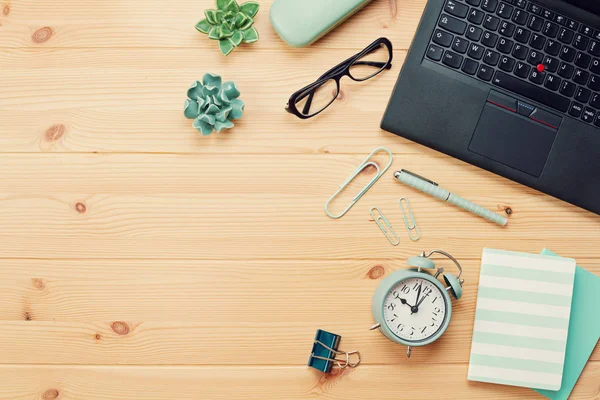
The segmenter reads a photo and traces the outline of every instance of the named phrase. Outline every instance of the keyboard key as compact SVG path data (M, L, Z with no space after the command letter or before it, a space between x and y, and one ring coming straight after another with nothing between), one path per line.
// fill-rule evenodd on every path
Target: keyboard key
M487 29L494 31L497 29L500 23L500 19L491 15L486 15L485 20L484 18L483 26Z
M446 51L442 60L443 64L444 64L453 68L458 68L460 67L462 63L463 57L455 53L450 51Z
M440 45L445 47L449 47L451 44L453 39L453 35L444 31L437 29L434 33L433 38L433 42Z
M516 63L516 66L514 71L515 75L516 75L522 78L526 78L529 74L531 67L519 61L519 62Z
M529 80L537 84L541 84L545 81L546 73L544 72L539 72L537 69L533 68L529 76Z
M577 34L574 36L573 45L574 47L580 50L586 50L588 46L590 39L586 37L581 34Z
M466 35L468 39L475 41L479 41L483 32L484 31L480 28L472 25L469 25Z
M531 35L531 31L528 30L524 28L518 27L516 30L514 37L515 40L522 43L528 43L530 35Z
M554 18L554 21L561 25L565 25L567 21L566 17L557 14Z
M581 25L579 32L587 36L592 37L593 37L594 33L593 29L590 27L585 25Z
M529 48L520 44L516 44L514 47L512 55L516 58L521 60L525 60L529 52Z
M572 75L575 68L571 65L563 62L560 65L558 72L559 75L564 78L567 79L571 78Z
M559 54L561 46L561 44L555 40L553 40L549 39L546 43L545 52L551 55L555 56Z
M600 108L600 94L596 93L592 93L592 95L589 103L590 103L591 106L596 108Z
M512 19L516 24L521 25L525 25L527 22L529 15L526 11L517 9L514 13Z
M551 20L554 18L554 13L552 11L545 9L543 9L543 11L541 15L545 18Z
M501 52L505 54L510 54L511 51L514 43L512 41L502 37L503 38L500 38L498 42L497 49Z
M595 74L600 74L600 60L598 59L593 59L590 66L590 71Z
M591 96L591 91L587 89L582 87L578 87L576 90L574 97L576 101L583 103L587 103Z
M573 38L574 34L574 32L565 28L561 28L557 36L558 40L566 44L570 44Z
M466 17L467 13L468 13L469 7L454 0L447 0L444 9L444 11L452 15L462 18Z
M501 56L499 64L499 68L507 72L512 72L513 69L516 62L515 60L507 56Z
M566 21L565 25L570 29L571 29L575 31L578 29L579 25L579 23L570 19L566 19Z
M514 7L504 2L501 2L498 8L496 13L503 18L510 19L512 15L514 8Z
M515 25L511 23L506 21L502 21L498 30L499 33L504 36L508 37L512 37L516 27Z
M562 82L562 83L559 90L561 94L570 97L574 94L576 87L576 85L566 80Z
M576 53L575 49L571 48L567 46L563 46L560 52L560 53L559 57L563 60L568 62L572 62L574 60Z
M589 79L588 86L591 90L596 91L600 91L600 76L596 75L591 75Z
M583 110L583 105L579 103L575 102L573 102L570 107L568 113L572 116L578 118L581 114Z
M477 72L479 64L476 62L470 59L465 59L464 63L463 64L462 71L468 74L473 75Z
M435 61L437 61L441 60L444 51L443 48L433 44L430 44L426 54L427 57Z
M468 50L467 55L471 58L477 59L478 60L482 58L483 57L483 53L485 49L483 46L477 43L471 43Z
M483 0L481 7L483 9L488 12L493 13L496 9L498 2L498 0Z
M589 65L591 61L591 57L587 54L580 52L576 54L576 56L574 61L576 65L582 68L588 68Z
M501 71L497 71L493 80L492 83L500 87L531 99L547 106L563 112L566 112L569 106L570 101L566 98L547 90L533 84L528 83L512 76Z
M531 50L528 57L527 58L527 62L533 65L537 65L540 64L543 59L543 53L539 51L533 50Z
M543 49L546 39L542 35L534 33L531 37L530 43L531 47L539 50Z
M467 50L469 43L467 40L459 37L456 37L452 43L452 50L456 51L456 52L464 54Z
M442 13L442 16L438 25L443 28L451 32L458 34L464 34L467 26L468 25L464 22L452 17Z
M580 69L576 69L574 74L573 76L573 80L577 83L581 85L586 85L587 82L590 75L590 73L586 71Z
M588 51L588 52L594 56L600 56L600 43L596 41L592 40L589 46Z
M561 80L560 78L554 75L548 74L544 86L549 89L554 91L558 90L560 86Z
M545 56L542 63L544 64L545 68L548 72L556 72L558 69L560 62L558 59L549 56Z
M500 54L494 51L490 50L486 50L484 55L483 60L485 63L493 66L497 65L498 61L500 57Z
M583 112L581 116L581 119L585 122L592 123L596 114L596 110L593 109L589 107L585 107Z
M533 15L531 15L529 19L528 27L535 31L539 31L542 29L543 23L543 19L537 16Z
M528 11L533 13L539 15L542 13L542 7L538 5L530 2L527 8Z
M481 2L481 0L466 0L467 4L474 6L479 6Z
M472 8L467 19L472 23L479 25L481 24L485 16L485 14L483 11Z
M481 79L485 81L489 81L492 79L494 72L493 68L490 67L485 65L481 65L478 72L477 76Z
M498 37L499 36L490 32L486 31L483 35L481 42L486 46L491 47L495 47Z
M525 8L527 3L526 0L515 0L514 3L515 6L523 9Z
M552 38L556 37L557 33L558 33L559 27L558 25L548 21L546 23L545 21L542 31L542 33L547 36Z

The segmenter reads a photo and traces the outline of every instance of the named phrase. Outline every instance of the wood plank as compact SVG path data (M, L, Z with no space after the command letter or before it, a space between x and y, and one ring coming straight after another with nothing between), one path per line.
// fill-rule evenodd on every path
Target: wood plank
M254 52L237 55L239 64L224 62L219 54L176 49L86 49L46 50L19 49L4 51L0 63L0 75L4 89L0 95L0 152L89 152L266 153L369 152L379 145L390 145L396 149L409 142L394 135L379 131L379 124L405 55L405 51L396 51L393 69L363 83L354 82L347 78L342 81L342 94L328 112L311 121L305 121L285 112L284 107L291 94L311 82L337 62L353 54L354 50L315 49L296 54L284 54L263 68L240 74L237 66L252 64L256 56ZM241 97L246 103L245 117L236 123L236 127L222 134L203 137L191 126L192 121L185 118L182 111L186 90L193 81L201 78L206 70L199 69L197 65L213 65L210 71L218 72L227 80L235 80L242 93ZM421 155L420 145L404 146ZM352 121L353 128L349 130L348 121Z
M307 367L291 367L287 368L259 367L220 368L210 367L173 367L169 368L143 367L62 367L30 366L18 367L8 366L0 368L0 399L13 400L49 399L72 400L126 400L138 398L149 400L170 398L179 400L247 399L252 398L269 399L311 399L318 398L337 399L360 398L397 399L404 394L409 395L411 400L428 400L432 398L446 398L459 394L461 399L542 400L542 396L529 389L466 381L467 365L441 365L433 367L402 360L398 366L362 366L333 375L324 375ZM600 392L600 362L588 364L570 399L597 399Z
M183 0L167 4L158 0L145 0L143 8L137 2L123 1L108 6L98 0L82 2L74 0L57 0L50 3L37 2L34 7L26 0L5 0L0 15L0 48L25 47L40 47L47 48L68 47L72 48L125 47L133 48L148 47L181 47L197 49L201 53L218 52L216 43L194 29L194 25L204 17L203 10L214 7L214 0ZM357 48L356 37L375 39L381 36L387 36L399 47L407 49L425 4L425 0L409 0L395 1L385 0L372 3L313 46L329 48ZM236 48L236 53L250 51L256 54L257 50L291 51L289 47L278 37L269 22L269 11L272 0L260 1L261 9L254 20L261 38L257 43Z
M4 363L78 364L227 365L247 364L296 365L305 362L307 347L319 327L344 336L344 348L361 350L364 364L396 364L405 350L366 328L372 324L371 307L372 294L382 278L394 270L406 267L401 260L337 261L278 261L114 260L1 260L0 265L0 351ZM412 360L421 363L441 363L468 362L479 272L479 260L461 260L465 268L464 297L454 304L452 324L444 337L434 344L414 351ZM579 259L579 264L600 275L600 259ZM600 362L600 346L591 357Z
M567 256L596 258L596 245L600 236L600 217L448 158L415 158L408 155L397 155L392 170L409 165L415 171L435 179L448 189L500 213L508 205L513 211L509 225L503 228L397 183L390 172L341 220L334 221L324 215L323 204L361 160L363 156L331 155L305 155L260 157L239 155L235 157L206 156L138 155L5 155L0 160L3 176L0 240L0 255L4 258L186 258L218 259L226 256L233 259L273 258L306 259L357 259L407 257L424 248L436 248L442 242L460 258L478 258L484 246L536 252L545 246ZM404 234L397 201L400 196L410 196L423 238L417 243L408 242ZM368 210L374 204L386 212L404 240L400 247L390 246L370 218ZM346 201L372 178L372 171L367 171L345 195ZM333 210L343 207L341 199L332 205Z

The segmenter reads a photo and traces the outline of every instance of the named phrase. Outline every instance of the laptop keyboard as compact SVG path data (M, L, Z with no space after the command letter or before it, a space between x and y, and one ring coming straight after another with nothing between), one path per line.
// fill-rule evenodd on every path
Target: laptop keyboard
M525 0L446 0L426 54L428 59L542 104L570 116L600 127L600 46L600 31L548 9L534 2Z

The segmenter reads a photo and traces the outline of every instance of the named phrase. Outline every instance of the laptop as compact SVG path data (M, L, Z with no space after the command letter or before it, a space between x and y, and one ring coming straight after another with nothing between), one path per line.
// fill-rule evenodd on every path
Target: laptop
M600 215L600 0L429 0L381 123L381 128L596 213Z

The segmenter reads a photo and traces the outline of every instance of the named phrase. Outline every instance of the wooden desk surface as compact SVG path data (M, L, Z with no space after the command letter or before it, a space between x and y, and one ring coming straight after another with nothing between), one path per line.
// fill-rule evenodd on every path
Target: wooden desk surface
M541 399L531 390L467 382L466 376L482 247L536 252L545 247L576 259L582 266L600 275L600 217L380 130L378 125L426 0L377 0L318 43L307 49L293 49L282 44L268 23L270 1L264 1L256 20L261 41L241 47L225 59L210 40L193 29L212 0L144 1L0 0L0 236L0 399L338 399ZM406 357L404 348L369 330L371 295L383 276L405 266L405 259L423 249L441 248L454 254L465 265L465 297L455 305L452 325L441 340ZM344 219L332 220L324 216L323 203L372 149L386 145L396 155L391 171L406 167L436 179L449 189L497 212L512 207L509 225L504 229L395 183L389 171ZM361 85L346 79L339 100L320 117L303 122L283 112L288 96L336 63L354 54L379 36L387 36L395 45L393 69ZM237 83L247 104L245 117L229 132L202 138L181 113L187 87L209 70ZM322 376L305 365L318 327L343 335L342 348L362 351L363 365L333 376ZM574 392L575 399L600 399L600 351L597 347ZM390 246L367 214L370 206L379 206L392 220L403 240L398 247ZM397 204L400 196L409 196L423 237L415 244L406 237Z

